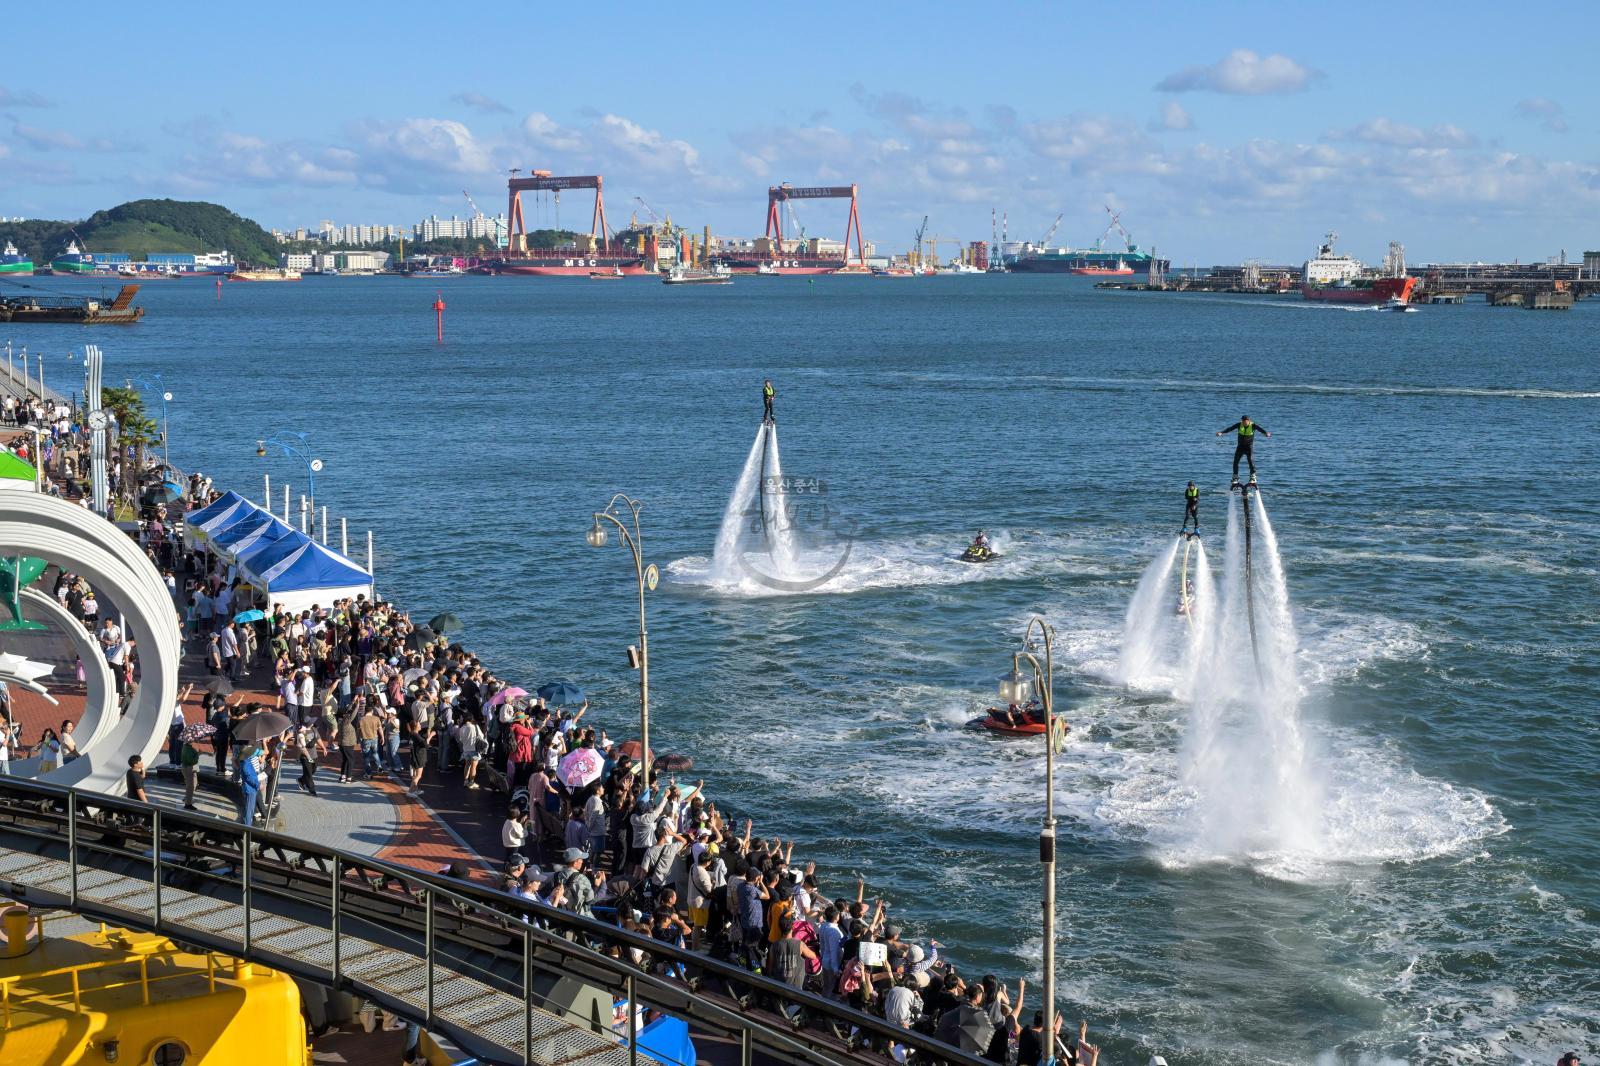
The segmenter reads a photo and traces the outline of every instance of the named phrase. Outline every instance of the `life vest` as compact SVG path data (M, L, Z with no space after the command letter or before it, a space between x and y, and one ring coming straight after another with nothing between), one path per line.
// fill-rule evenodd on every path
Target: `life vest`
M1238 436L1242 438L1252 438L1255 431L1255 427L1254 423L1248 424L1241 422L1238 427Z
M1199 494L1198 488L1194 486L1188 486L1185 491L1186 498L1193 500L1197 499Z
M763 385L763 396L767 398L771 398L776 394L772 385Z

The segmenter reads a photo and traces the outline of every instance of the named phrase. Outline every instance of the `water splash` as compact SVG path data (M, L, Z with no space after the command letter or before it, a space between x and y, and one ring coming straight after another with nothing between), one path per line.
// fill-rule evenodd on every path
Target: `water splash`
M1300 692L1295 667L1296 639L1281 556L1260 492L1252 493L1248 542L1242 503L1230 501L1224 564L1222 608L1214 626L1207 624L1195 652L1190 715L1180 760L1180 780L1193 795L1183 849L1189 859L1270 857L1291 862L1318 854L1322 833L1319 818L1321 786L1307 750L1300 719ZM1255 611L1252 639L1250 612Z
M1183 619L1176 614L1172 577L1182 538L1174 538L1160 554L1146 567L1125 614L1117 677L1120 683L1136 688L1168 687L1173 679L1168 672L1167 652L1174 634L1174 620L1181 626Z
M758 431L728 501L720 525L709 574L712 584L734 586L747 582L745 557L756 552L763 556L759 570L783 581L800 579L792 519L790 515L775 425L764 424Z

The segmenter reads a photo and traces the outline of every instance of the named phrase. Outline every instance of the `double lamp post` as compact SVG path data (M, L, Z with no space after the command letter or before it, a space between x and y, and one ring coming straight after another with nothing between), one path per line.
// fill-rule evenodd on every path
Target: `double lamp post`
M1039 853L1043 877L1043 980L1042 1039L1045 1043L1045 1061L1054 1063L1055 1033L1055 897L1056 879L1055 868L1056 824L1053 801L1054 759L1057 737L1053 708L1053 629L1041 618L1034 616L1025 628L1022 650L1013 653L1012 671L999 680L998 694L1005 703L1024 707L1035 694L1040 700L1045 719L1046 755L1045 816L1039 839ZM1041 633L1045 658L1043 666L1030 650L1032 634L1036 625ZM1032 667L1032 677L1026 676L1020 668L1024 658Z
M639 519L642 503L622 493L616 493L603 510L594 512L592 524L586 535L587 544L595 548L604 547L608 541L608 532L602 521L616 527L622 540L622 546L628 549L635 565L639 618L639 644L636 655L630 648L631 665L639 670L640 736L640 761L643 765L644 787L650 787L651 754L649 728L648 638L645 601L646 591L655 589L659 580L659 572L655 564L644 564Z

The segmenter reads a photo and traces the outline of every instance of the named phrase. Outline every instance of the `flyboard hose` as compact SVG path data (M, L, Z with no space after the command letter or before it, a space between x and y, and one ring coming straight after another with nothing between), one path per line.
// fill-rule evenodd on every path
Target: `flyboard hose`
M1180 583L1180 600L1183 606L1184 617L1189 628L1193 630L1193 613L1194 605L1188 575L1189 561L1193 543L1193 538L1185 538L1183 558L1181 566Z
M1265 685L1259 652L1256 630L1253 599L1253 586L1251 544L1250 486L1241 487L1241 495L1244 518L1244 575L1248 624L1254 661L1259 683Z
M763 541L770 556L772 550L770 526L767 507L768 463L768 458L771 447L771 424L764 422L762 430L763 438L760 483L758 489L761 513L761 524Z

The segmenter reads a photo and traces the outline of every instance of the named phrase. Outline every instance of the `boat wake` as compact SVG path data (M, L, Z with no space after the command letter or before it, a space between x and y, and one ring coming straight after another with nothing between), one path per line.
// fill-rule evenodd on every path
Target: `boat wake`
M985 564L970 564L956 560L962 546L946 538L925 536L906 540L853 541L844 564L818 585L801 588L776 587L761 576L705 556L688 556L673 561L665 568L668 581L676 587L723 596L752 597L849 594L879 589L966 584L975 582L1023 578L1067 570L1073 564L1060 553L1067 538L1048 535L1021 537L1001 531L990 534L999 557ZM826 574L840 562L840 551L836 543L820 549L801 543L797 543L792 557L794 572L801 574ZM768 565L766 558L756 551L751 558L750 571Z

